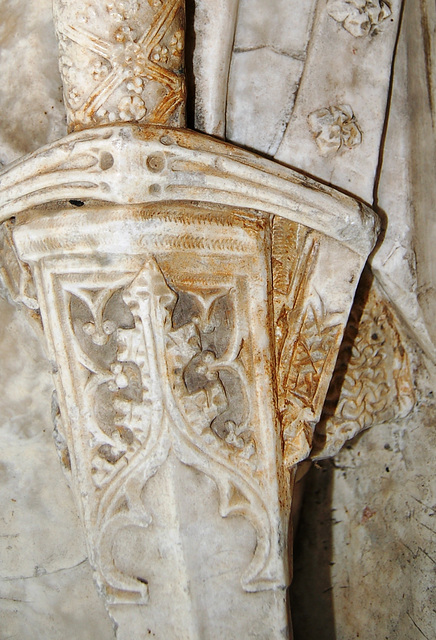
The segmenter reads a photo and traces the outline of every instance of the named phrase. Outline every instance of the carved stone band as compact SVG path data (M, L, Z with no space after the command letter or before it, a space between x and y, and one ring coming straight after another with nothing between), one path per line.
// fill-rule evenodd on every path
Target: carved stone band
M173 613L155 625L160 637L200 638L182 577L188 575L177 505L180 464L213 481L219 496L217 507L221 516L241 516L251 524L256 540L251 559L240 573L241 599L260 591L272 594L271 619L253 616L253 630L266 623L270 639L284 637L277 621L286 619L285 589L289 582L287 542L294 465L310 453L315 425L319 419L360 273L376 236L377 222L370 210L346 196L252 154L193 133L130 125L95 129L73 135L17 163L1 176L2 220L16 213L15 224L8 223L16 261L29 265L36 289L36 295L54 369L60 414L57 439L80 508L96 580L115 621L123 618L122 607L131 607L130 618L140 628L141 610L148 610L148 621L155 619L156 607ZM177 593L162 594L159 587L174 571L179 575ZM149 555L158 548L160 557Z
M378 218L367 206L339 192L301 174L224 142L215 140L198 133L155 126L127 125L102 127L73 134L41 149L8 167L0 176L0 223L20 212L45 203L65 199L99 200L122 204L135 204L168 201L201 201L262 211L304 224L338 240L366 259L375 243L379 228Z

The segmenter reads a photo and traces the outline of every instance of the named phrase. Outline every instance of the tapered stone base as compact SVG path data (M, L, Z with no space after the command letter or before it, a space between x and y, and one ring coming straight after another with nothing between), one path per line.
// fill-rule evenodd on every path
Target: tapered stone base
M131 605L110 605L109 612L119 625L118 638L122 640L145 637L144 628L151 638L189 640L206 638L237 640L244 638L280 639L289 637L286 592L284 588L248 594L241 586L241 576L252 559L256 545L255 529L241 515L222 519L219 514L219 496L214 482L206 476L179 462L172 453L164 465L148 483L144 495L144 501L153 515L153 526L159 534L151 541L146 532L142 535L126 534L124 555L134 557L135 568L150 576L150 602L142 607Z
M254 156L197 135L152 128L114 127L78 134L11 169L3 179L8 196L0 215L18 211L26 203L40 208L17 215L6 242L10 279L41 317L53 364L59 409L56 419L56 442L82 518L97 586L118 629L118 638L263 638L267 640L290 637L285 591L289 583L288 529L295 464L309 455L314 427L320 414L360 272L375 235L372 214L348 198L311 182ZM85 162L92 168L85 185L82 171ZM79 200L82 193L93 194L93 200ZM68 202L58 198L68 190Z

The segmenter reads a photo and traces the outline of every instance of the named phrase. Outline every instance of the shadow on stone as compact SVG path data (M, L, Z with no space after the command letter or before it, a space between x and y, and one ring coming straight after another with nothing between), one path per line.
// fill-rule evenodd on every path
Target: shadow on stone
M332 528L334 521L332 510L333 476L333 462L326 460L312 466L305 479L304 499L294 543L294 576L290 591L291 614L295 640L336 640L331 576L332 556Z

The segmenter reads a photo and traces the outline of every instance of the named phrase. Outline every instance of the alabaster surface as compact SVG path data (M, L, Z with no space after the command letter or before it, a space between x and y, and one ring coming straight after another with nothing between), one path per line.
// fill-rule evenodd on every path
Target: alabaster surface
M15 220L3 226L4 277L13 293L41 316L58 391L53 403L56 442L62 464L72 486L86 532L88 552L95 580L121 638L146 626L155 637L235 637L255 633L266 638L287 636L286 590L289 583L288 531L293 473L297 463L308 456L360 273L378 231L378 221L369 209L350 198L260 158L204 136L158 127L123 125L76 133L31 155L4 172L2 217L15 213ZM204 578L197 540L212 523L192 514L192 504L205 503L204 482L190 483L183 466L215 482L219 500L209 500L221 517L230 518L230 527L208 543L205 563L213 573ZM241 541L238 569L226 555L213 592L200 587L205 579L213 580L217 560L234 537ZM247 610L236 627L231 617L221 620L223 600L215 596L220 589L239 611ZM241 516L253 527L251 536L236 531L247 523L230 517ZM61 202L67 188L70 200Z
M61 137L66 134L65 113L62 94L62 86L57 63L57 44L53 25L52 4L51 0L39 0L35 2L2 2L1 7L0 40L0 60L4 90L0 94L0 101L2 117L0 162L3 166L23 155Z
M117 637L205 638L282 637L287 625L284 589L287 558L282 546L275 558L283 573L276 591L248 587L262 534L251 494L228 489L226 473L207 473L182 444L172 421L149 420L157 435L157 463L140 490L132 484L132 505L139 494L141 525L120 531L108 562L98 542L99 527L113 524L109 507L106 524L95 516L100 488L133 454L145 432L135 408L140 394L160 394L157 388L138 391L138 330L147 316L136 308L144 293L163 301L151 334L175 345L162 359L211 366L198 344L221 324L219 304L227 308L227 338L248 346L224 366L244 384L224 384L224 396L233 388L233 415L226 418L222 385L193 376L169 378L183 416L193 410L206 421L190 439L212 435L199 449L225 455L252 488L278 458L270 454L275 440L259 428L274 403L265 374L264 342L256 349L268 290L274 282L275 356L279 362L288 330L299 327L298 307L311 329L294 342L294 355L277 374L287 470L310 453L321 462L309 473L295 565L294 638L394 637L400 639L432 637L435 628L432 581L435 555L432 517L436 494L432 476L434 440L434 335L433 180L432 79L434 9L427 3L380 2L296 1L253 2L222 0L216 12L205 0L195 2L195 128L266 154L348 192L379 208L384 233L358 291L325 405L323 399L334 364L326 356L331 340L339 344L360 269L374 237L362 209L328 189L242 152L197 141L191 147L179 136L136 141L135 127L93 137L78 133L65 147L55 145L9 172L8 198L1 201L2 219L17 216L16 226L7 223L1 242L9 269L2 269L2 397L1 404L3 525L1 530L0 637L41 638L113 638L112 622L93 584L93 574L118 629ZM0 64L9 90L1 92L0 160L4 165L67 134L50 1L2 3ZM148 117L157 95L173 102L156 115L182 123L181 89L170 77L163 93L151 82L148 66L137 70L140 81L126 75L99 112L74 108L74 93L66 103L70 129ZM177 207L161 221L161 202L169 198L207 201L216 218L229 215L220 208L234 206L228 232L206 249L202 225L201 265L189 258L191 275L182 279L176 258L164 257L170 244L185 265L189 251L198 258L199 243L176 223L185 214ZM66 46L83 45L91 59L81 58L79 76L94 64L88 95L98 92L117 63L99 41L98 56L76 32ZM244 242L257 247L241 271L251 284L230 283L222 264L244 260L225 252L230 236L242 257ZM149 45L154 64L175 64L180 42L175 29L164 43ZM263 494L278 537L285 532L289 505L277 504L277 492ZM87 200L90 194L102 201L131 206L108 211L99 223ZM48 351L43 351L36 302L41 299L45 324L52 327ZM100 430L94 400L104 413L116 407L114 428ZM99 40L112 36L100 19L89 14L86 29L94 19ZM121 32L119 41L134 50L142 34ZM154 226L155 245L140 242L143 226ZM72 73L65 48L62 71L67 94ZM263 379L265 388L248 391L246 375ZM112 17L130 9L134 3L112 3ZM276 216L266 248L265 214ZM244 411L256 417L254 430L244 430ZM222 280L207 283L200 270L218 272ZM87 418L93 436L71 427ZM337 454L348 439L371 426L371 430ZM30 227L20 210L37 206ZM50 210L42 213L47 185L52 190ZM38 276L36 287L14 249ZM83 453L66 455L74 436ZM154 530L144 518L143 505L152 511ZM14 311L10 296L29 305ZM350 286L332 284L339 271ZM310 253L315 268L303 268ZM80 473L70 477L71 460ZM297 274L289 288L286 273ZM86 525L87 545L78 511ZM68 421L59 419L59 403ZM58 393L52 397L54 372ZM133 177L140 166L141 183Z
M10 303L2 299L0 305L2 322L0 335L2 355L1 382L4 393L0 404L1 426L1 500L2 508L0 541L1 573L0 584L1 614L0 637L16 636L22 638L51 638L60 640L74 632L73 637L104 640L113 637L112 625L94 588L82 528L70 489L62 472L53 446L51 408L53 389L50 364L41 346L41 336L21 312L14 309Z

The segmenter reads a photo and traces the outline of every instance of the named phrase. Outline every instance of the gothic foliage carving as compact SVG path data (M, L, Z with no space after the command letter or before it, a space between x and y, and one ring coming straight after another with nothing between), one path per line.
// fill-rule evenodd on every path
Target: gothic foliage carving
M278 402L282 431L285 464L292 466L309 455L311 448L314 428L323 404L326 390L342 335L345 318L336 308L329 308L329 302L319 293L314 274L319 257L320 245L324 240L322 234L275 217L273 227L273 272Z
M342 24L343 28L355 37L363 37L373 33L376 28L385 20L390 16L392 12L388 2L384 0L328 0L327 9L328 13L333 19Z
M283 550L278 548L285 535L278 505L276 427L267 320L269 278L266 250L269 231L268 218L194 210L187 217L182 210L160 213L158 218L141 214L142 222L134 231L133 257L124 253L99 256L92 253L66 259L59 251L34 269L44 300L42 311L60 373L58 393L63 420L56 423L62 459L71 466L83 499L84 519L90 541L91 562L96 569L96 578L109 603L147 603L149 596L149 576L127 574L113 553L121 530L134 527L153 535L153 518L141 496L147 482L166 461L170 453L214 479L220 495L220 515L238 514L250 519L258 537L253 560L240 580L247 592L286 584Z
M56 441L64 468L69 471L87 532L89 556L107 603L148 603L154 580L146 563L138 568L121 541L128 535L140 536L140 549L163 533L156 521L177 528L177 513L158 516L144 497L156 473L168 489L172 481L169 470L175 458L211 478L218 489L220 515L238 514L249 520L257 536L254 554L240 580L245 591L282 588L289 583L286 543L290 504L290 472L296 463L308 456L359 274L377 231L372 213L352 200L227 145L181 132L123 126L84 131L34 157L25 178L13 168L6 178L9 211L23 202L41 205L48 174L54 175L51 197L58 202L49 211L17 223L12 238L21 260L31 265L45 331L55 366L60 414L56 411ZM76 203L86 194L133 204ZM129 181L118 169L129 167ZM70 202L61 204L66 192Z
M412 409L415 400L412 377L405 343L399 330L399 322L393 309L368 271L364 275L359 286L339 354L337 363L327 396L321 420L316 429L313 458L329 457L336 454L347 440L373 425L404 416Z
M43 322L56 372L58 412L55 403L56 442L63 466L69 472L87 533L89 557L107 604L148 603L154 579L145 559L138 567L122 540L135 535L142 550L163 534L156 522L177 530L177 513L152 513L156 506L145 498L155 475L170 494L172 464L176 459L211 478L218 489L220 515L243 515L251 524L257 537L252 559L240 577L244 591L284 588L289 581L286 545L292 475L295 465L309 454L358 278L377 231L373 214L350 199L242 151L194 134L124 125L81 132L31 158L21 174L13 168L4 178L9 197L4 206L8 212L29 203L42 205L47 181L53 176L51 212L17 218L12 240L21 261L31 265ZM120 168L130 171L126 180Z
M352 108L348 105L338 105L320 109L313 112L308 116L308 123L321 155L326 156L333 155L343 150L349 150L361 144L362 140L362 135L354 115Z

